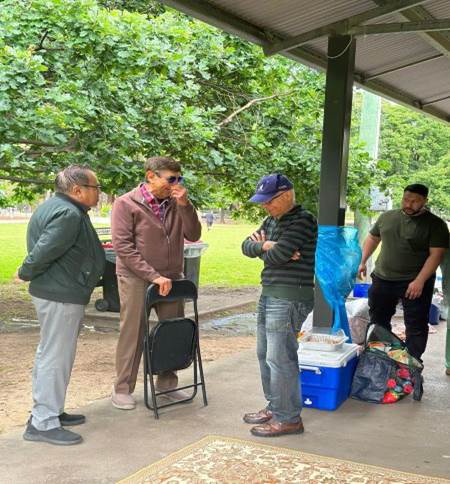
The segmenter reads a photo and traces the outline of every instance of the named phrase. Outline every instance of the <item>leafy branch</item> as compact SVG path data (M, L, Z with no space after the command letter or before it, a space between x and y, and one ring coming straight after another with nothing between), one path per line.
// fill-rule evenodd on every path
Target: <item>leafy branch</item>
M255 104L279 97L291 95L294 91L287 91L289 92L275 94L268 96L253 99L248 102L232 113L219 123L218 126L221 128L225 126L231 122L237 115L244 111L248 109Z

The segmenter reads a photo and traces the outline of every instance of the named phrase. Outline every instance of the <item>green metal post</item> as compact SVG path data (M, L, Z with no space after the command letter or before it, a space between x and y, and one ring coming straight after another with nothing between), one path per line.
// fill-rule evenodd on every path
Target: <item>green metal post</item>
M319 214L318 221L320 225L329 225L342 226L345 222L347 171L352 101L356 41L349 36L337 36L328 38L328 62L326 80L321 169L319 200ZM319 286L317 284L315 293L314 326L332 326L333 315L323 296Z

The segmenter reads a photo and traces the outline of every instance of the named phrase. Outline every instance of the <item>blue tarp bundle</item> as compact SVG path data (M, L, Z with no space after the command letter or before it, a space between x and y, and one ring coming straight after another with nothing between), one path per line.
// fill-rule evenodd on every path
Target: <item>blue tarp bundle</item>
M356 279L357 271L361 258L361 251L358 241L358 229L351 227L319 226L317 247L315 256L316 262L315 274L323 293L325 299L334 312L333 332L342 329L351 340L350 330L345 305L346 297L350 294Z

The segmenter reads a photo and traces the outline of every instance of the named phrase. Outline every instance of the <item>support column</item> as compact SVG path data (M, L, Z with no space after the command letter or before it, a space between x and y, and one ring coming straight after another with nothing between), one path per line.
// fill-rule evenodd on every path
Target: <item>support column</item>
M327 68L323 131L318 221L319 225L330 225L341 226L345 224L347 177L353 86L356 41L349 36L336 36L328 38L328 64ZM333 313L325 301L320 288L317 283L315 293L314 326L331 326L333 321Z

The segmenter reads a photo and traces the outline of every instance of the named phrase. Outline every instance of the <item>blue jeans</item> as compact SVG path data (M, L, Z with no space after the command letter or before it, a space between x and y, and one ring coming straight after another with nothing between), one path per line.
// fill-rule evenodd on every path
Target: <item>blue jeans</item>
M262 385L265 397L268 402L267 408L272 411L274 420L280 422L299 422L302 404L299 381L299 371L297 351L298 349L297 334L302 324L313 307L313 301L306 303L299 303L273 297L261 296L258 306L257 331L257 354L260 366Z

